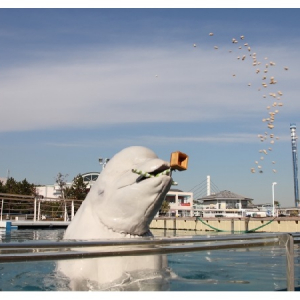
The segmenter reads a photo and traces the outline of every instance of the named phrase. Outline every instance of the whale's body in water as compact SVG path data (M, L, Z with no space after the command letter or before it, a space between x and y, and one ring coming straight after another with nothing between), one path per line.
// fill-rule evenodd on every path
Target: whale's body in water
M97 179L66 231L64 239L71 240L97 240L152 237L149 226L153 218L159 210L164 199L171 186L172 178L168 175L146 178L132 172L134 168L155 175L170 168L169 163L158 158L152 150L139 146L132 146L124 149L115 155L108 163ZM167 264L166 257L162 255L149 255L145 256L134 256L68 260L58 262L57 270L69 278L71 290L105 289L117 289L142 290L165 289L165 283L164 276L167 271Z

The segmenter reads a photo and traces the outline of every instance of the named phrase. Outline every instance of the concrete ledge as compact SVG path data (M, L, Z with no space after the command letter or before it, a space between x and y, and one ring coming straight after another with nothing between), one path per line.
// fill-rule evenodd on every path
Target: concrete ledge
M13 226L16 226L21 229L31 229L36 228L34 229L45 228L66 228L70 223L70 221L65 222L63 221L23 221L19 220L17 221L13 221L11 222Z
M183 230L208 231L216 231L216 229L227 232L244 232L253 230L256 232L300 232L300 217L279 217L275 218L269 217L252 217L230 218L226 217L214 218L201 218L202 222L195 217L178 218L160 217L153 220L150 225L150 229L160 229Z
M166 218L160 217L153 219L150 225L150 229L186 230L195 231L215 231L214 228L215 228L221 231L232 232L241 232L255 230L255 232L300 232L300 217L278 217L274 219L269 217L261 218L254 217L248 218L225 218L227 217L219 218L201 218L202 222L195 217L177 218L172 218L168 217ZM16 226L20 229L43 229L67 228L71 221L66 222L62 221L27 221L19 220L17 221L10 221L11 228ZM7 221L0 221L0 228L7 228ZM272 221L268 225L268 221Z

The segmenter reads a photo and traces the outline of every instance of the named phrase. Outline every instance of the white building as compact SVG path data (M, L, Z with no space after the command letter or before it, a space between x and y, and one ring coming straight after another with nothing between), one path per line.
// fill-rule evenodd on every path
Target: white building
M196 200L193 208L195 216L206 217L245 217L248 210L252 210L253 206L252 203L253 199L242 196L231 192L226 190L225 190L218 193L209 195L202 198Z
M36 186L36 191L38 195L42 198L60 198L62 197L62 193L60 188L58 184L54 184L52 185ZM82 176L84 181L87 185L87 189L90 189L91 187L97 179L100 173L98 172L90 172L80 175ZM73 182L68 182L70 183L66 183L66 186L71 186Z
M180 190L175 189L171 189L167 194L165 199L169 202L170 206L170 209L166 216L175 217L192 217L193 215L193 193L191 192L184 192Z
M5 185L7 181L7 178L5 177L0 177L0 181L1 181L3 185Z

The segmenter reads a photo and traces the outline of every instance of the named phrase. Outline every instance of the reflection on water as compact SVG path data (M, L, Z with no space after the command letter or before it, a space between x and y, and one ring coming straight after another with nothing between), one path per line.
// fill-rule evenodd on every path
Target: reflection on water
M169 263L174 272L180 274L180 278L172 282L171 290L179 291L184 289L190 291L224 291L228 290L233 291L270 291L282 289L286 288L285 265L285 258L283 249L274 250L273 248L268 247L257 249L238 249L223 251L210 251L194 253L188 253L180 256L173 254L169 256Z
M66 229L45 230L47 229L35 230L31 229L17 230L13 230L7 231L4 229L0 229L0 242L19 242L35 240L49 240L53 241L62 240L65 230Z
M152 290L153 286L159 286L162 282L162 278L167 279L168 290L173 291L270 291L286 289L286 258L284 248L276 247L262 247L258 248L203 251L174 254L168 254L168 274L147 274L148 281L140 282L141 274L126 279L123 284L109 290L140 290L141 285L146 290ZM0 264L0 290L5 291L64 291L69 290L69 280L55 272L56 262L52 261L39 262L5 263ZM0 242L6 243L19 241L38 240L48 240L57 241L63 239L64 229L58 230L24 230L0 231ZM153 230L153 234L159 237L164 236L168 237L179 236L192 236L196 232L188 231L176 231ZM295 250L295 285L300 287L300 250L297 244ZM90 290L99 290L91 281L88 285ZM196 233L203 235L203 232Z

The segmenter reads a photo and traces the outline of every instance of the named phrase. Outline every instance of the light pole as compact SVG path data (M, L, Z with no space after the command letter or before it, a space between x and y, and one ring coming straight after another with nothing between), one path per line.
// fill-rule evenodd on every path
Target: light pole
M275 204L274 191L274 187L277 183L278 182L273 182L272 185L272 191L273 205L273 218L275 214Z
M102 159L104 158L100 157L99 160L100 165L102 165L102 172L103 170L110 159L108 158Z

